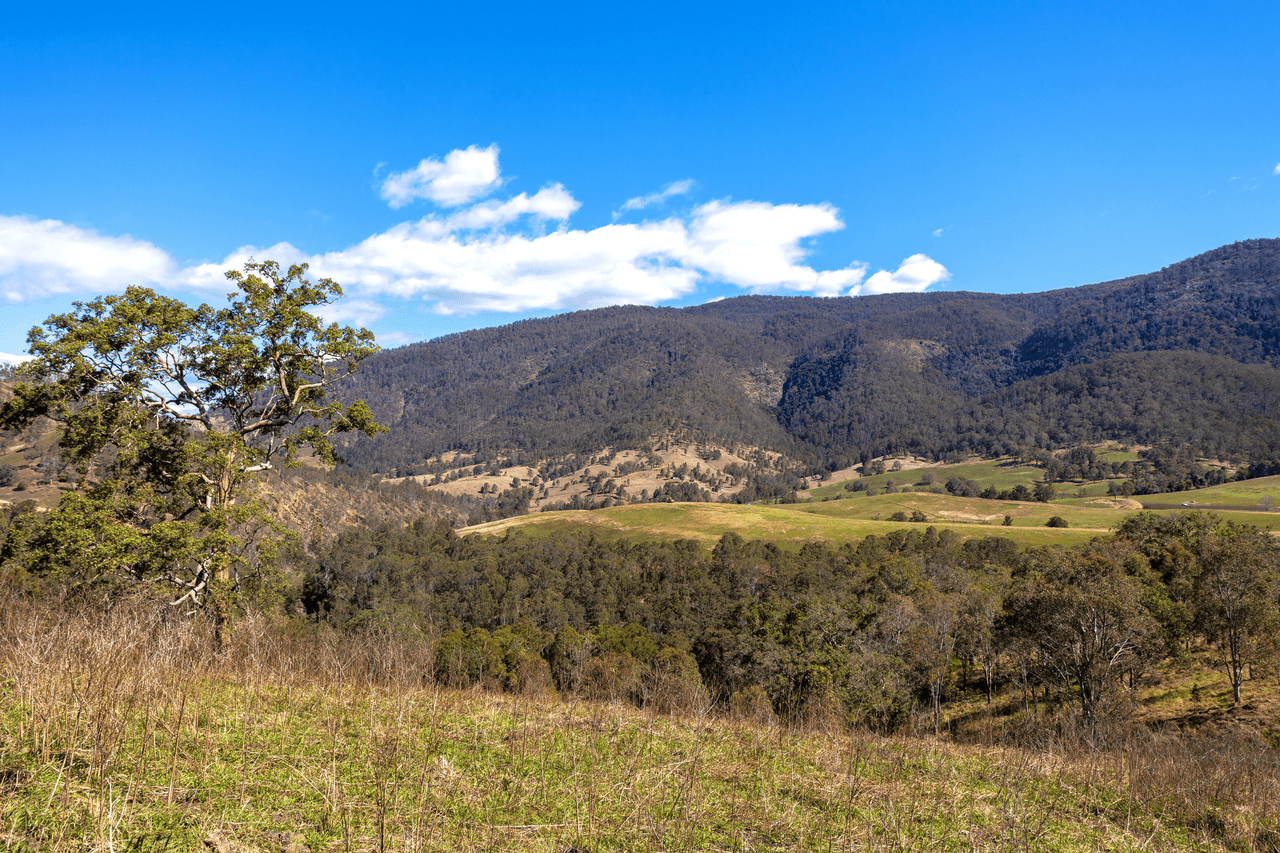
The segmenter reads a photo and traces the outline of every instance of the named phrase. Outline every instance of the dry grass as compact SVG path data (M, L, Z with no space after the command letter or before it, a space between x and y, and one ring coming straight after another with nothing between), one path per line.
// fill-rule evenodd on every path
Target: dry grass
M587 511L558 511L519 516L460 529L462 535L501 535L515 529L533 537L561 535L564 531L588 528L603 538L667 541L683 538L697 541L709 549L727 532L798 547L813 537L839 543L906 529L924 529L922 525L884 520L897 511L921 510L935 528L951 530L962 538L994 536L1013 540L1020 545L1079 544L1106 532L1131 512L1109 509L1065 507L1058 504L1005 502L912 492L821 503L764 506L709 503L639 504ZM1066 530L1043 526L1051 515L1066 515L1072 526ZM1015 516L1014 526L1004 527L1000 523L1005 513Z
M997 742L966 745L940 740L852 733L818 719L790 728L739 708L736 721L715 715L704 696L692 695L665 716L626 705L439 688L425 679L432 651L428 638L368 634L354 638L258 617L241 620L227 650L217 650L208 627L139 605L92 617L45 609L11 597L0 603L0 844L11 850L577 850L1275 850L1280 772L1275 753L1246 742L1134 734L1105 749L1091 748L1059 731L1033 749Z

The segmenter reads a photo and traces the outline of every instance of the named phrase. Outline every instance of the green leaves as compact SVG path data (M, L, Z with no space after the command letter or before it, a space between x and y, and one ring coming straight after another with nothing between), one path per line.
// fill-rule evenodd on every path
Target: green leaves
M308 281L305 263L282 272L275 262L263 261L226 274L238 287L227 308L192 307L139 286L74 306L73 312L52 316L28 335L33 360L20 369L26 378L0 412L0 429L24 428L41 416L61 422L60 446L82 473L81 489L46 519L30 522L23 554L32 571L76 585L157 584L178 592L177 601L200 604L219 588L224 598L240 596L251 586L266 589L271 545L283 530L244 490L256 472L293 461L306 446L328 465L339 461L330 439L336 433L359 431L371 436L385 431L362 401L346 406L326 398L331 386L354 373L361 361L378 350L369 331L324 323L309 310L341 296L341 288L331 280Z

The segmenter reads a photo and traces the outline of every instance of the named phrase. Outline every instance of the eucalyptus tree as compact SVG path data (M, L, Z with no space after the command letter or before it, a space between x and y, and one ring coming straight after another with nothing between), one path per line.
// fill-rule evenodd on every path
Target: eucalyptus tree
M1163 517L1145 513L1129 517L1117 530L1117 536L1138 546L1168 588L1167 602L1161 614L1167 633L1178 638L1188 637L1194 627L1215 650L1232 687L1234 701L1239 704L1245 671L1280 653L1280 546L1267 531L1223 519L1214 513L1188 512Z
M329 279L309 281L305 263L282 271L277 263L265 260L225 274L236 286L225 308L193 307L140 286L79 304L69 313L51 316L27 336L33 360L20 367L21 381L0 413L0 429L26 428L42 416L56 422L61 451L79 470L78 489L65 495L57 509L11 533L5 547L8 559L57 583L110 595L127 586L166 590L173 604L196 609L212 605L219 616L245 595L271 586L270 550L282 527L247 487L257 472L295 463L304 448L329 465L340 461L331 440L336 433L385 431L361 400L345 406L327 393L377 349L370 331L324 323L310 311L341 296L341 287Z
M1270 533L1224 521L1199 543L1200 570L1197 577L1195 611L1197 625L1216 647L1223 667L1232 686L1234 704L1239 704L1246 665L1251 667L1276 653L1280 631L1280 606L1277 601L1277 589L1280 585L1280 551Z
M1143 584L1131 571L1124 547L1103 545L1074 549L1048 549L1028 554L1028 571L1006 600L1003 620L1007 642L1031 657L1044 679L1077 701L1082 721L1091 726L1115 708L1122 688L1121 676L1151 660L1158 647L1158 626L1143 604Z

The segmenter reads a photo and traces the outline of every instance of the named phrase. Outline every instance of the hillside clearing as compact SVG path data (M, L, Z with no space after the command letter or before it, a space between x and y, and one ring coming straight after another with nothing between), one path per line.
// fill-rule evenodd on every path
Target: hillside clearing
M1009 538L1022 545L1045 544L1077 544L1106 532L1129 512L1107 508L1066 508L1055 505L963 499L926 493L909 493L813 504L751 505L684 503L632 505L598 510L549 512L505 519L459 530L462 535L501 535L518 530L532 536L551 536L560 530L589 528L602 537L650 540L691 539L710 549L727 532L750 538L800 544L814 538L837 542L859 540L871 534L883 535L915 524L884 520L896 511L924 510L930 525L953 531L963 538L994 536ZM1072 528L1054 529L1043 527L1051 515L1068 514ZM1015 517L1012 527L1001 523L1006 513Z

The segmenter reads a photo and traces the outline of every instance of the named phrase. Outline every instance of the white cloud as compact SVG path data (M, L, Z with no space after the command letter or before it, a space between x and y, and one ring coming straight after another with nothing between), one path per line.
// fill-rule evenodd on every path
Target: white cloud
M696 286L699 274L677 263L687 242L682 224L674 221L641 225L609 225L589 231L563 230L544 235L493 233L470 236L453 232L440 220L425 219L417 223L405 223L371 237L352 248L314 258L314 269L363 295L386 295L429 300L438 313L448 314L493 311L520 312L631 303L651 304L690 293Z
M55 220L36 220L27 216L0 216L0 295L9 302L19 302L56 295L79 295L121 290L126 285L162 285L172 280L177 267L167 253L150 243L127 236L112 237Z
M322 319L326 323L352 324L358 327L368 326L386 314L386 308L377 302L369 299L342 299L336 302L319 306L311 312Z
M692 188L694 184L691 178L671 183L661 191L643 196L628 199L614 215L614 220L624 211L639 210L664 201L671 196L687 194Z
M938 228L932 232L932 236L936 238L942 236L944 229L942 228Z
M454 229L497 228L514 221L523 215L532 215L537 219L564 221L582 205L559 183L539 190L532 198L523 193L505 202L491 201L475 205L448 218L447 225Z
M254 260L260 261L273 260L286 270L291 265L309 262L310 256L285 241L265 248L250 246L240 247L225 257L221 262L200 264L185 268L176 278L176 284L200 290L226 294L234 289L234 285L226 279L225 273L229 270L242 270L247 262Z
M865 274L866 265L854 264L839 270L820 272L799 263L809 253L800 245L802 240L844 228L836 208L828 204L804 205L751 202L726 203L714 201L696 208L690 227L690 244L687 260L713 277L740 286L755 289L776 287L826 296L838 295L859 282Z
M1280 175L1280 163L1278 163L1275 168L1273 172L1274 175Z
M219 261L181 268L161 249L130 237L109 237L54 221L0 216L0 295L17 300L64 293L96 293L139 282L221 295L232 289L224 274L251 259L310 264L312 278L329 277L341 283L347 296L317 313L329 321L363 325L387 321L392 298L420 300L438 314L466 314L484 311L515 313L595 307L614 304L658 304L689 295L708 279L753 292L787 291L829 296L924 290L951 277L942 265L920 253L907 258L895 272L880 271L868 278L868 265L858 262L836 269L817 269L809 263L812 240L846 227L831 204L775 204L758 201L710 201L689 213L636 224L610 224L588 230L568 228L567 222L581 205L561 184L551 184L534 193L476 203L453 212L403 222L345 249L313 256L284 241L269 247L242 246ZM424 160L412 180L399 175L392 198L432 197L448 204L497 184L497 147L451 152L442 163ZM668 186L666 196L688 191L688 181ZM467 165L468 158L492 164L490 173Z
M0 352L0 363L5 363L14 365L22 363L33 359L33 356L24 354L20 355L14 355L2 352Z
M392 208L398 209L416 199L428 199L444 207L458 206L487 195L501 184L498 162L499 147L495 144L481 150L474 145L464 149L456 149L448 153L442 161L431 158L423 159L415 169L391 173L382 184L381 195Z
M803 241L844 227L831 205L777 205L761 202L712 202L697 208L688 220L677 217L640 224L613 224L589 230L560 229L548 234L502 230L524 213L563 221L578 205L558 184L529 198L522 195L505 202L485 202L446 218L430 217L396 226L347 249L311 258L313 271L341 282L351 292L366 297L391 296L426 300L438 314L462 314L484 311L526 312L618 304L654 304L690 294L707 277L754 291L788 290L830 297L852 291L866 276L866 264L856 263L842 269L818 271L803 263L808 253Z
M384 348L396 347L422 340L422 337L399 331L391 331L393 332L377 333L376 338L378 345Z
M945 267L923 254L915 254L905 259L896 271L892 273L882 270L874 274L863 284L855 289L855 295L869 295L896 292L920 292L931 286L950 280L951 274Z

